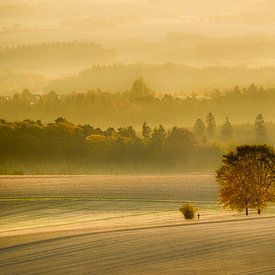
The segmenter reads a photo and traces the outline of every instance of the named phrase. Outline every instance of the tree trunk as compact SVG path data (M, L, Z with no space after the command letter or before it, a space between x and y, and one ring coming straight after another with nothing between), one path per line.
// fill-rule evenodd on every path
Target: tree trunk
M248 208L246 208L246 215L248 215Z

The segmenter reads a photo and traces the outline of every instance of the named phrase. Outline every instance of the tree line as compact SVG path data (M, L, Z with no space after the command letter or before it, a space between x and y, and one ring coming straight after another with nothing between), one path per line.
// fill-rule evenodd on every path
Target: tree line
M11 47L0 47L0 59L1 61L0 68L18 70L34 70L47 68L51 69L60 67L87 66L98 63L102 64L111 63L116 60L116 51L102 47L100 44L88 42L74 41L62 42L56 41L58 42L49 42L29 44L22 44Z
M269 88L275 86L274 78L275 68L269 67L257 67L253 68L242 66L209 66L200 68L183 64L170 63L162 64L126 64L114 63L115 56L108 61L109 49L97 50L89 47L79 50L73 48L70 50L64 47L64 51L61 49L54 50L50 45L47 53L42 51L40 53L35 50L30 50L26 53L22 52L22 56L9 50L9 58L1 58L0 71L0 94L6 95L21 91L25 88L31 89L35 93L40 93L49 92L53 90L60 94L68 94L74 91L82 93L99 88L109 92L119 92L127 90L136 78L142 76L153 90L163 94L166 93L172 94L181 93L185 94L210 92L218 88L222 90L231 88L237 85L241 87L246 87L253 83L259 86L264 85ZM53 79L48 78L47 75L54 75L59 75ZM81 72L75 74L76 70ZM40 72L39 76L36 72Z
M145 121L140 129L136 130L131 126L115 128L109 127L104 130L98 127L94 127L88 124L75 124L61 117L57 119L52 123L43 123L39 120L35 121L29 119L11 122L4 120L0 120L0 151L1 173L13 173L13 170L28 171L34 174L40 170L46 173L58 173L51 169L60 169L60 173L67 173L67 167L73 174L81 168L80 172L97 171L109 172L114 171L177 172L190 171L211 172L215 170L226 147L211 140L215 123L213 116L210 112L207 116L206 127L200 127L196 121L194 128L177 127L167 128L161 125L153 128ZM229 139L231 128L227 120L221 128L221 133ZM262 130L259 125L255 124L255 134Z
M38 169L40 163L45 163L55 165L66 165L74 167L83 167L88 170L105 169L105 171L110 171L118 169L136 169L152 171L168 171L172 170L179 171L190 171L198 169L202 169L206 171L215 167L221 154L221 149L216 146L208 144L202 144L198 142L193 132L183 127L174 127L171 129L166 129L161 125L152 129L147 123L144 123L139 135L132 126L106 129L95 128L87 124L81 125L76 125L63 118L57 118L54 123L44 124L40 121L27 120L14 122L0 121L0 156L2 173L8 173L8 166L12 169L18 164L24 171L24 165L29 165L34 169Z
M217 88L222 89L230 89L230 87L238 85L246 87L253 83L260 85L265 85L273 88L275 83L273 79L275 68L269 67L259 67L251 68L244 66L212 66L198 67L175 63L134 64L119 64L99 65L93 65L86 69L81 71L76 75L64 77L60 77L48 82L45 88L47 92L54 90L64 94L74 91L85 92L90 89L100 88L109 91L123 91L127 89L136 78L143 76L147 83L151 87L156 91L163 93L178 93L183 92L187 94L199 92L210 91Z
M241 88L237 87L227 92L216 91L207 96L202 97L194 95L190 96L177 96L169 94L161 95L151 90L144 82L143 78L138 78L132 85L131 89L121 92L113 93L100 90L92 90L85 93L72 93L68 95L59 95L55 91L51 91L47 94L40 95L31 93L27 88L21 93L16 93L12 96L4 97L0 97L0 117L7 120L21 120L27 118L34 120L40 119L46 122L52 121L57 117L65 117L69 120L75 123L87 123L100 126L104 128L110 125L117 127L131 125L134 127L138 127L145 121L152 125L157 125L162 124L167 127L171 127L175 125L185 125L189 127L193 125L197 118L205 119L206 114L212 113L218 125L222 125L226 117L228 117L227 123L223 126L225 135L230 122L233 126L234 130L230 142L239 143L248 143L255 142L253 133L251 134L256 116L261 113L267 122L265 123L266 133L266 142L271 142L274 135L275 125L267 121L272 121L275 115L275 111L273 107L275 100L275 89L265 89L252 85L246 88ZM213 131L213 137L219 141L220 136L217 132L220 132L219 127L216 127L216 135ZM197 121L196 130L201 132L201 121Z

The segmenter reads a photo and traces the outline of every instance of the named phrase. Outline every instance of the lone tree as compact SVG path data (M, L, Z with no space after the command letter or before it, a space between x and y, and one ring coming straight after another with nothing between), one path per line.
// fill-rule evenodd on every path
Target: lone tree
M223 156L223 164L220 169L217 170L216 178L219 185L219 191L218 200L224 207L239 211L245 210L247 216L249 208L253 208L258 210L258 214L260 214L262 209L267 206L267 203L274 200L275 153L273 148L266 145L245 145L237 147L235 152L231 152Z

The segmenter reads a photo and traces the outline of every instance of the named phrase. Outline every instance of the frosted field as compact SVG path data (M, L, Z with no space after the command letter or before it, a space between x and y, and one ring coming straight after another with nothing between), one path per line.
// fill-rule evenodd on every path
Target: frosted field
M87 273L98 274L137 274L141 273L152 274L233 274L255 274L260 273L275 274L275 244L275 206L269 207L260 218L253 212L248 218L241 214L223 211L215 204L217 190L213 175L206 175L140 176L0 176L0 274L83 274ZM197 207L201 215L201 220L185 221L178 209L183 201L192 201Z
M151 175L138 175L134 176L4 176L0 177L0 193L2 197L89 197L112 198L138 198L142 199L146 198L153 199L177 199L181 200L185 199L192 200L215 200L216 196L216 187L213 175L173 175L169 176Z

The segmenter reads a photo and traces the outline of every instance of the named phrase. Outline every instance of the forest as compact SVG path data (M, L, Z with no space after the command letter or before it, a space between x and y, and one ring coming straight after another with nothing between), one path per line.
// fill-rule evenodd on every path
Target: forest
M100 89L87 90L87 92L60 93L59 89L42 94L34 93L27 89L19 93L0 97L0 154L1 174L57 174L122 173L171 173L194 172L206 173L212 172L219 166L222 155L237 145L246 144L275 144L275 125L273 121L274 116L275 88L266 88L252 84L243 87L237 86L230 89L217 89L210 92L186 94L182 93L173 94L155 91L147 85L143 77L139 77L125 90L120 91Z
M1 174L42 173L95 173L102 172L106 173L149 172L160 172L164 173L175 172L208 172L216 169L220 161L221 155L233 146L233 135L240 135L241 131L248 139L252 132L254 143L267 143L267 131L262 113L257 115L254 125L247 128L232 126L227 117L223 124L217 127L214 115L208 112L205 122L198 118L192 128L174 126L168 129L161 125L154 127L144 122L139 129L135 129L131 126L115 128L109 127L104 130L98 127L94 127L88 124L74 124L62 117L58 118L52 123L43 124L40 120L35 121L29 119L11 122L4 120L0 120L0 150Z
M210 112L214 114L217 124L222 124L225 120L227 116L232 124L253 124L256 117L259 113L262 113L267 123L266 127L269 128L270 136L274 135L272 122L275 115L274 105L275 99L275 89L268 89L252 85L245 87L235 87L229 90L215 90L210 93L203 95L198 94L186 95L182 94L176 95L159 93L155 92L147 86L143 78L137 78L129 89L122 92L109 92L99 89L93 90L83 93L71 93L65 96L54 91L41 95L32 93L26 89L20 93L16 93L12 96L4 96L0 97L0 117L9 121L29 119L49 122L54 120L58 117L64 117L74 123L87 123L101 127L118 127L130 125L134 127L138 127L145 121L154 126L161 124L168 127L179 126L184 125L188 127L192 126L197 118L205 119L206 115ZM236 135L235 142L242 142L242 135ZM248 134L245 141L249 142L254 140L249 140L250 135ZM242 128L247 126L242 125Z

